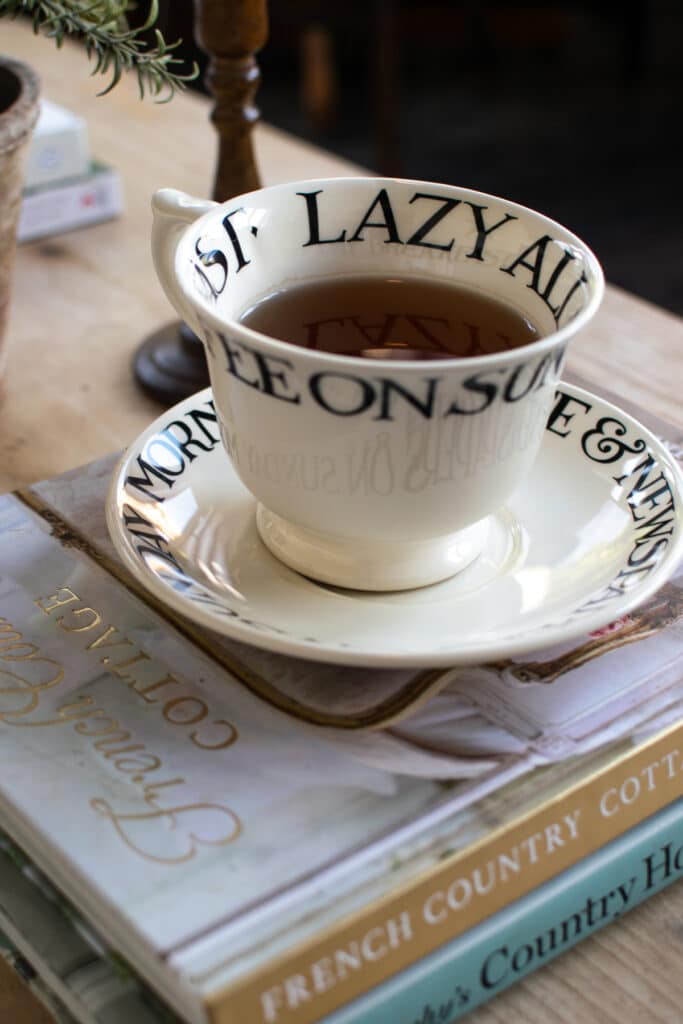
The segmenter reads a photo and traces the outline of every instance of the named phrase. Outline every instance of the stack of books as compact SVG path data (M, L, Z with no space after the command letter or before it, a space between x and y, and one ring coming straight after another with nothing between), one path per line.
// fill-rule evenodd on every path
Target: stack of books
M47 100L42 100L40 115L35 128L27 159L24 194L18 227L18 242L26 242L83 227L116 217L122 212L123 204L120 177L116 170L91 159L86 122L70 111Z
M61 1024L206 1024L406 1024L454 1021L680 877L683 866L683 569L646 603L612 627L563 647L489 665L432 673L336 668L262 652L197 629L141 591L119 560L104 524L105 494L114 464L113 457L0 499L0 948ZM383 715L359 717L354 672L365 694L381 691ZM326 687L338 694L334 726L320 721L320 691ZM682 437L649 421L680 454Z

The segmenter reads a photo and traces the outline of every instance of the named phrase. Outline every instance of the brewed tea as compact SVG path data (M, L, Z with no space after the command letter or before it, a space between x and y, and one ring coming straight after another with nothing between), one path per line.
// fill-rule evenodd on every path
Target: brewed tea
M426 360L440 358L462 359L517 348L535 341L539 336L538 330L524 315L487 295L460 286L423 279L405 279L361 276L310 282L273 293L245 312L240 320L245 326L294 345L326 352L373 359Z

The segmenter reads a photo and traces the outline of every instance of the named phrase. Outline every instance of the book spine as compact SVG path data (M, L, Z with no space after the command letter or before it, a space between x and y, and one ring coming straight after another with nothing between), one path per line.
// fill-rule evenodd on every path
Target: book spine
M465 851L447 857L424 874L311 939L300 944L241 979L207 994L204 1000L212 1024L239 1024L246 1019L257 1024L314 1024L465 933L597 851L662 809L683 797L683 722L678 723L644 743L626 750L620 757L542 806ZM560 840L561 826L576 835L572 844ZM531 864L521 870L520 850L528 852Z
M38 998L48 1007L58 1024L168 1024L181 1024L179 1020L120 959L113 959L105 950L72 905L55 890L48 880L0 829L0 955L21 977ZM0 1022L5 1023L0 1004Z
M674 882L683 874L683 799L612 843L460 938L324 1020L326 1024L449 1024L490 999Z

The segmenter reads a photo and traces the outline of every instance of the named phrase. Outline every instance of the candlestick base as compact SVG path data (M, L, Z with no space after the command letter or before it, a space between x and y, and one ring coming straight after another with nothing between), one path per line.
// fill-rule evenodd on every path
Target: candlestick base
M171 406L209 385L209 375L202 343L186 324L175 322L162 327L145 340L136 352L133 361L133 373L143 391L155 400L166 406Z

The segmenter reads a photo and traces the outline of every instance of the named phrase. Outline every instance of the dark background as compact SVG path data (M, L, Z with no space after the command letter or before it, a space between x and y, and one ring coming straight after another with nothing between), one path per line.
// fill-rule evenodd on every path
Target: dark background
M605 267L608 280L683 315L683 256L680 143L683 97L683 6L673 0L645 2L439 3L378 0L343 4L302 0L270 0L270 38L259 56L263 77L257 97L263 119L381 173L467 186L502 195L553 216L591 245ZM192 3L169 1L162 9L161 24L168 36L184 35L184 52L204 62L204 55L192 46Z

